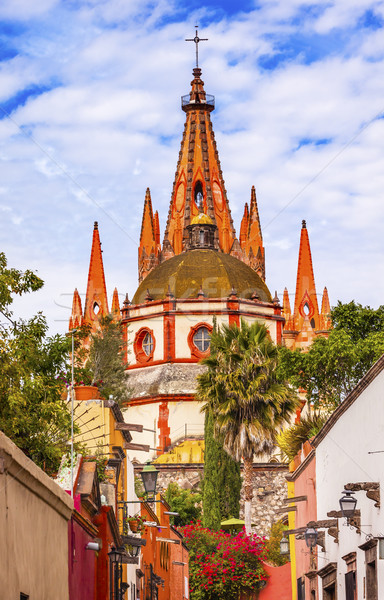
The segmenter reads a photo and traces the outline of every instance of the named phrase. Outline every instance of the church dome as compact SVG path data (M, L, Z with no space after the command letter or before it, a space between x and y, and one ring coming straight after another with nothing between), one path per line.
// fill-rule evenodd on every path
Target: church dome
M203 212L201 212L194 216L191 221L191 225L202 224L208 224L212 225L213 223L212 219L206 214Z
M257 296L261 301L272 302L271 295L266 285L255 271L243 262L226 253L218 252L214 250L195 249L172 257L159 265L149 273L139 286L133 298L132 303L137 304L143 303L147 295L147 289L152 300L165 299L169 290L177 299L190 298L197 298L202 289L206 298L223 298L228 297L234 288L239 298L249 298Z

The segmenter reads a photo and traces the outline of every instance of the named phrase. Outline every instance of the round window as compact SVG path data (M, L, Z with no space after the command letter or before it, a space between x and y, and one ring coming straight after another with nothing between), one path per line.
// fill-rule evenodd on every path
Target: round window
M148 356L152 353L153 349L153 340L152 336L148 331L145 336L142 343L142 347L145 354Z
M205 327L199 327L193 336L193 342L197 349L201 352L206 352L210 345L210 334L209 330Z

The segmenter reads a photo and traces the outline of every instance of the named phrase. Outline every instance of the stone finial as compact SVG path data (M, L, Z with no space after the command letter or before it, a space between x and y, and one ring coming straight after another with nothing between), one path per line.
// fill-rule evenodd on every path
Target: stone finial
M147 292L144 299L147 303L152 301L153 299L150 293L149 289L147 289Z
M204 298L205 298L205 294L201 286L198 292L197 297L201 299Z
M280 303L279 298L277 294L277 291L275 291L275 295L273 299L273 303L278 305Z

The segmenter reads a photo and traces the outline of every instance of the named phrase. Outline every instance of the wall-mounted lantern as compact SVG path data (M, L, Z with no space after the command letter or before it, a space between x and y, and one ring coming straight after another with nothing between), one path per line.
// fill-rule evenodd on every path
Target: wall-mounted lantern
M356 492L349 490L345 490L341 493L344 495L340 498L339 503L342 514L343 517L348 518L352 518L355 512L357 501L358 500L351 495Z
M315 547L317 543L317 538L318 534L317 530L312 527L308 527L310 528L307 528L304 535L306 544L308 548L312 548L311 549Z
M280 554L283 555L288 555L289 553L289 541L285 535L284 534L280 542Z
M145 491L148 497L154 498L156 493L156 489L157 479L159 471L148 461L144 467L141 472L141 476Z

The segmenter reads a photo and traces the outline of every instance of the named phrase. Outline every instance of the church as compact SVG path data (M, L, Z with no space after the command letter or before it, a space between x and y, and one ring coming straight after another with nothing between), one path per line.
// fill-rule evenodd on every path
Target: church
M197 60L189 93L181 97L181 107L185 114L185 123L162 243L158 215L153 209L150 189L146 189L138 252L138 287L130 301L127 294L120 307L118 291L114 290L110 310L104 272L98 224L94 225L87 289L83 310L80 294L75 290L69 328L76 328L86 323L96 330L99 319L111 312L123 325L128 364L128 384L132 392L129 404L123 410L126 422L145 426L137 439L148 452L141 451L139 443L129 457L140 462L156 457L159 463L203 463L204 418L194 397L197 376L201 371L200 360L209 354L210 334L214 324L240 324L241 319L250 323L256 320L267 325L273 342L293 348L307 348L317 336L328 335L330 306L326 287L323 293L320 311L317 298L308 232L304 220L301 227L295 300L292 311L286 288L281 305L277 294L272 295L266 284L266 262L255 188L250 186L250 201L245 206L238 237L232 218L211 119L215 106L215 97L206 93Z

